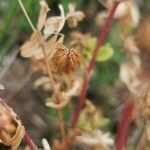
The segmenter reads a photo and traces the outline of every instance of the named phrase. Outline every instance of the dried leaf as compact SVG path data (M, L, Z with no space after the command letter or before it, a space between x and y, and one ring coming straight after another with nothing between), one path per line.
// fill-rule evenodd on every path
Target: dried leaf
M141 61L138 55L137 54L133 54L135 55L131 57L133 57L132 60L129 61L122 64L121 63L120 70L120 77L121 81L125 83L126 84L128 88L133 94L138 95L140 91L138 89L139 85L141 85L141 81L138 78L139 74L140 76L141 70Z
M24 135L25 131L25 129L18 117L14 112L4 101L0 99L0 139L5 145L10 146L12 150L16 150L18 147Z
M49 81L50 81L48 77L44 76L39 78L34 82L34 87L37 88L41 86L46 83L49 83ZM48 85L49 85L50 84L48 84Z
M44 0L40 1L40 3L41 7L39 16L38 20L37 29L40 31L43 27L44 23L45 23L48 11L50 10L47 4Z
M44 37L47 38L52 34L58 34L62 29L65 23L64 9L63 9L62 5L59 5L59 6L61 12L61 16L51 17L49 17L46 21L44 25Z
M77 94L79 91L81 83L82 83L81 80L76 80L73 85L72 88L65 92L65 95L69 97L72 96L77 95Z
M26 42L25 43L21 48L21 56L27 58L29 58L40 59L44 57L42 50L40 46L40 42L39 42L41 37L38 31L37 31L33 33L30 39Z
M121 22L122 26L127 27L137 27L137 26L139 23L140 19L140 15L138 7L136 2L134 1L124 1L117 7L114 17L120 20L120 24Z
M97 15L95 19L95 24L98 26L102 27L104 24L108 16L108 11L100 11Z
M21 48L21 53L22 57L36 59L34 60L39 60L43 58L44 58L44 56L43 51L41 47L42 35L37 31L33 33L31 37ZM43 43L44 46L47 54L49 57L50 60L54 54L55 50L55 48L57 41L57 36L53 36L53 37L48 40L48 41Z
M66 15L66 19L68 24L70 28L76 27L78 24L78 22L82 21L85 16L83 12L81 11L75 11L75 5L74 4L70 4L68 5L69 11Z
M0 90L4 90L5 88L1 83L0 86Z
M35 81L34 86L36 88L42 87L45 91L53 90L52 89L51 83L49 77L45 76L39 78ZM57 86L55 87L59 87L59 83L55 85Z
M59 104L55 103L54 99L56 99L54 97L50 98L47 99L48 102L46 102L46 106L57 109L61 109L65 107L68 103L69 102L69 98L64 95L66 94L62 93L61 97L61 101L62 100Z

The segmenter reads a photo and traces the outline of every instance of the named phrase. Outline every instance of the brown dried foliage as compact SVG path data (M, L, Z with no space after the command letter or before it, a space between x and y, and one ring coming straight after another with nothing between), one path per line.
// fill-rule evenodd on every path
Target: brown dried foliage
M10 107L1 99L0 100L0 139L5 145L10 146L12 150L13 150L17 149L24 135L25 131L25 130L18 117Z

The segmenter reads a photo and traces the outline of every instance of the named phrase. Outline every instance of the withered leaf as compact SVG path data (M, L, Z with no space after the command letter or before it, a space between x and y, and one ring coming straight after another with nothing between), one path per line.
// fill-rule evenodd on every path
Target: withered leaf
M66 19L68 24L70 28L76 27L78 24L78 22L82 21L85 16L83 12L81 11L75 11L75 5L74 4L70 4L68 5L69 11L66 15Z
M45 23L48 11L50 10L47 4L44 0L40 1L40 3L41 7L39 16L38 20L37 29L40 31L43 27L44 23Z
M58 34L62 29L65 23L65 19L64 12L62 5L59 5L60 11L61 11L61 15L60 16L50 17L48 18L44 24L44 37L47 38L52 34Z
M22 57L28 58L32 58L38 60L42 59L43 57L44 59L43 49L42 51L41 43L40 43L42 39L41 34L37 31L33 33L31 37L21 48L21 53ZM43 43L44 45L44 47L48 56L49 54L51 57L49 58L51 58L53 54L55 49L54 50L55 46L55 45L57 41L57 36L53 36L53 37L48 40L48 41ZM51 52L51 55L50 54Z

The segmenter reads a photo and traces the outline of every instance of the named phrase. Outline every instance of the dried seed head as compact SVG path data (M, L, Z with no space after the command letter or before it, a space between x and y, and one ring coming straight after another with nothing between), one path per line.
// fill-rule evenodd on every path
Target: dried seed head
M54 56L54 62L56 66L64 72L68 74L69 73L73 71L79 67L80 66L81 58L81 53L78 51L74 49L70 49L66 48L63 44L57 44L56 48L56 52Z

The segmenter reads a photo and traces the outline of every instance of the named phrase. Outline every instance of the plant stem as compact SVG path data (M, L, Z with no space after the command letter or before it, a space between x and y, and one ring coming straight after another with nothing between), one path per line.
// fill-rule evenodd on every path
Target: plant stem
M44 41L45 43L44 39L43 41L40 41L40 45L42 49L44 54L45 60L47 71L50 81L52 85L53 91L56 99L56 103L59 104L61 102L59 96L57 89L56 89L54 80L52 74L49 64L49 63L46 51L45 52L45 47L43 43ZM58 118L60 129L61 135L63 140L66 141L65 128L64 124L63 117L61 110L59 110L61 109L57 110ZM28 21L33 31L35 32L36 30L28 14L27 13L27 12L21 0L18 0L19 3L25 16L26 16L26 18ZM41 36L41 33L40 34Z
M59 104L61 102L59 96L60 98L59 93L55 85L55 84L52 73L50 67L46 51L45 52L45 47L43 42L41 40L40 44L44 54L46 66L48 75L53 89L54 94L56 99L56 103ZM60 129L61 135L63 140L66 141L65 127L64 124L62 112L60 109L57 109L58 118Z
M36 30L28 14L27 13L27 12L22 2L22 0L18 0L20 6L24 14L30 25L33 31L35 31Z
M71 125L72 128L76 128L77 122L85 100L86 92L87 94L88 85L90 78L90 74L95 62L96 57L100 48L104 42L105 39L110 28L112 24L114 14L116 9L120 2L120 0L116 0L114 3L113 7L112 8L109 13L109 15L104 26L102 30L102 32L97 42L95 49L94 49L92 57L85 72L84 80L82 86L79 97L79 102L78 100L77 108L74 114L73 113L73 117Z
M136 150L144 150L144 148L146 141L145 143L146 139L145 136L146 138L145 133L144 131L143 134L142 134L139 142L137 146Z
M127 137L128 133L129 126L132 119L132 115L134 107L134 103L132 101L130 102L126 102L126 104L124 106L120 120L118 129L117 133L116 146L116 150L123 150L125 147Z
M28 134L29 133L25 132L24 138L23 138L25 143L29 146L30 150L36 150L36 148L32 140Z

